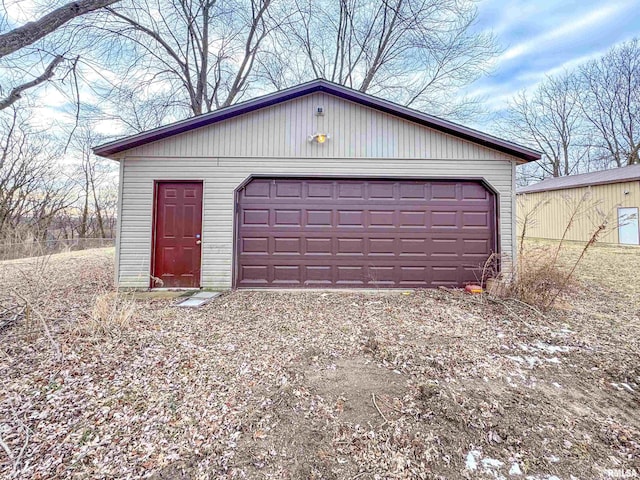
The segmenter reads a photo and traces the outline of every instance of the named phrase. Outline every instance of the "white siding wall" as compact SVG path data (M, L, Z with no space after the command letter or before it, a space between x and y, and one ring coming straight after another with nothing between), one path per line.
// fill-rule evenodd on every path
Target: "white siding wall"
M510 257L514 254L513 234L513 170L517 160L513 157L326 94L314 94L217 124L123 152L124 172L119 246L118 281L121 287L148 287L149 281L154 180L204 180L202 287L227 288L231 286L234 200L234 189L251 174L288 175L332 175L441 178L483 178L500 193L499 213L501 249L508 270ZM324 146L307 142L307 136L318 131L329 134L331 138ZM317 106L323 106L326 113L323 118L313 115Z

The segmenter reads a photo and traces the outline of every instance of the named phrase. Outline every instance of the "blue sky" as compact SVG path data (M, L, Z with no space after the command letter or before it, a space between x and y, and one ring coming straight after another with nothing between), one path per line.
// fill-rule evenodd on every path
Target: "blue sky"
M478 29L493 31L504 51L495 61L495 69L491 75L480 79L465 90L468 94L481 96L485 107L490 110L498 111L506 107L508 100L523 89L532 89L547 75L552 75L574 67L592 58L598 57L616 44L640 35L640 0L615 0L611 1L581 0L511 0L483 0L478 3Z

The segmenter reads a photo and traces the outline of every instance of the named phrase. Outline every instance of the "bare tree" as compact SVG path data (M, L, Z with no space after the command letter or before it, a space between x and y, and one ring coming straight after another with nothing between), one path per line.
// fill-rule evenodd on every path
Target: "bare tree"
M111 162L97 157L92 153L92 147L102 142L103 137L95 133L89 124L75 136L73 144L80 158L75 175L73 179L78 188L78 208L79 212L77 224L71 218L71 223L76 224L75 228L80 238L112 238L113 234L111 227L112 223L111 218L116 214L113 210L113 190L112 185L116 178L115 169Z
M589 62L579 69L583 92L582 107L584 114L594 128L593 146L599 149L606 165L612 163L617 167L640 163L640 42L637 38L615 47L600 59Z
M0 32L0 59L12 55L18 55L19 59L17 63L10 63L5 66L16 68L19 64L19 75L16 84L8 88L0 88L0 110L7 108L12 105L21 98L24 92L44 83L53 78L57 69L65 59L67 51L53 52L43 48L32 48L35 43L60 29L71 20L115 3L120 0L80 0L67 3L55 9L35 20L5 32ZM5 10L12 7L12 1L1 2ZM75 67L76 62L71 58L69 64L71 68ZM3 21L2 25L6 26L9 22ZM33 72L40 68L37 74Z
M531 95L521 91L510 104L508 113L502 124L501 129L506 135L523 140L543 153L543 160L537 163L542 170L542 176L552 176L556 177L576 173L588 153L584 138L584 124L580 106L579 85L574 75L566 73L556 77L547 77Z
M129 53L122 65L123 89L142 97L164 98L166 104L185 109L196 115L229 105L239 100L250 86L257 58L261 55L267 37L278 23L271 15L272 0L229 1L203 0L132 0L109 10L113 19L104 29L117 36ZM131 124L140 123L137 118Z
M497 49L492 35L477 32L472 28L476 17L474 2L467 0L297 0L290 2L279 0L130 0L109 8L113 20L100 29L111 34L110 49L116 44L125 53L117 58L118 72L123 82L115 89L104 93L105 98L112 99L126 95L136 110L135 115L126 115L125 121L134 131L149 127L149 119L182 117L186 112L196 115L233 104L248 96L318 78L323 78L411 106L443 114L460 113L460 102L453 101L455 90L486 72Z
M13 109L10 115L3 115L0 124L2 149L0 155L0 238L13 237L15 232L21 229L30 233L34 239L45 239L57 214L65 210L75 201L74 192L61 173L54 147L42 133L34 132L29 125L28 118L23 118L17 110Z
M474 2L454 0L390 0L378 1L356 0L295 0L298 19L287 28L280 30L280 49L291 51L294 59L288 63L291 79L295 82L311 77L322 78L366 92L386 97L405 105L449 115L456 115L459 105L452 100L457 88L466 85L488 71L491 60L498 51L491 34L479 33L472 28L476 18Z

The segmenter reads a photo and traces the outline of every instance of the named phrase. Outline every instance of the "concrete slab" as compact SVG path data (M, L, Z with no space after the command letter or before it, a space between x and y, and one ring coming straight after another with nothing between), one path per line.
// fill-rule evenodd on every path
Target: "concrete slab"
M221 295L221 292L208 292L202 291L194 294L188 298L179 302L174 306L181 307L192 308L196 308L200 307L209 302L220 295Z
M196 308L201 306L208 301L205 299L201 299L189 298L187 299L182 301L176 304L177 307L183 307Z
M191 298L212 299L220 295L222 293L218 292L214 292L202 291L191 296Z

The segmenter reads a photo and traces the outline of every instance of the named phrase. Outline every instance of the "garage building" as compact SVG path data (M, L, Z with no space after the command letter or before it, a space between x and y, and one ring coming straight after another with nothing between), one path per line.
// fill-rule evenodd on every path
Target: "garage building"
M639 211L640 207L640 165L631 165L612 169L562 177L550 178L517 190L519 215L522 219L530 211L532 220L527 227L528 237L560 240L565 235L568 240L587 242L599 224L606 223L606 229L599 235L598 242L603 243L630 245L640 245ZM574 215L571 228L565 233L566 227Z
M509 271L515 254L515 165L541 158L537 151L323 80L317 80L94 148L96 154L117 160L120 165L119 223L116 247L116 282L122 288L168 287L173 288L424 288L461 285L478 280L482 265L493 252L500 254L502 271Z

